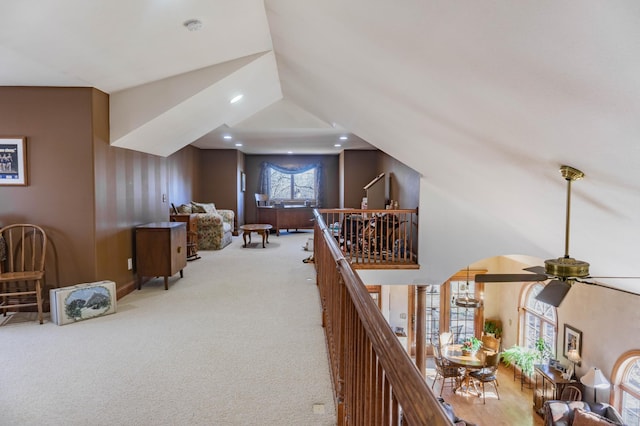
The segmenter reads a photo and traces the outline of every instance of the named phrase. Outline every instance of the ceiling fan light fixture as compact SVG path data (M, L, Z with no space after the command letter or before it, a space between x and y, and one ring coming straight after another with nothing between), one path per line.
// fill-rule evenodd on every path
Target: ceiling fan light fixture
M589 263L569 257L563 257L561 258L545 260L545 271L548 275L567 278L572 277L583 278L589 276Z
M570 166L565 165L561 165L560 172L564 179L572 181L575 181L584 178L584 173L581 171Z

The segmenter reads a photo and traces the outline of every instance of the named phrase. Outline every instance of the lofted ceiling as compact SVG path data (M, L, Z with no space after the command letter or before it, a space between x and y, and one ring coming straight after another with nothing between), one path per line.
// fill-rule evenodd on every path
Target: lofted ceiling
M379 148L422 174L421 195L421 272L423 280L438 282L470 263L494 255L529 255L542 259L559 257L564 253L565 185L557 169L565 163L587 174L573 186L570 252L574 257L590 262L592 275L640 276L640 256L635 248L640 235L640 4L635 0L606 3L596 0L559 2L530 0L515 2L364 1L234 0L141 0L88 2L81 0L4 0L0 6L0 85L91 86L111 94L111 144L167 157L188 144L203 148L235 148L247 153L338 153L341 149ZM640 294L640 280L601 280ZM200 31L188 31L182 23L195 17L203 22ZM242 92L243 100L231 105L230 98ZM334 146L344 134L349 137L340 148Z

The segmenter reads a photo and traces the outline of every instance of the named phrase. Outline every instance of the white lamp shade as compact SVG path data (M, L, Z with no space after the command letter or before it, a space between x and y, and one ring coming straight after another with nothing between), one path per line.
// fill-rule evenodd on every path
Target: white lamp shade
M582 378L581 376L580 380L585 386L598 389L604 389L610 387L610 383L601 371L595 367L592 367Z
M581 358L577 350L576 349L572 349L568 351L567 356L568 360L574 363L579 363L581 362Z

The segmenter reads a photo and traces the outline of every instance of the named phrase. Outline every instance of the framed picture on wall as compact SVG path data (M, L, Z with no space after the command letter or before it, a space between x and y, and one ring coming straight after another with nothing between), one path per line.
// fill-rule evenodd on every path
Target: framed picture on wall
M17 186L23 186L27 185L27 165L26 142L26 138L22 137L10 137L6 138L0 138L0 185Z
M578 354L582 356L581 350L582 342L582 332L565 323L564 328L564 336L563 355L568 358L568 352L573 349L577 350Z

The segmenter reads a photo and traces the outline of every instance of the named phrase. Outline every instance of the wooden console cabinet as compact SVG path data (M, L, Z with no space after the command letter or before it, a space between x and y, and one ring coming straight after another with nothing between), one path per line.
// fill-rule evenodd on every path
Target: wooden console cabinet
M268 206L257 206L257 222L260 224L270 224L276 231L278 237L280 229L312 229L314 226L314 218L313 207L299 206L286 206L282 207Z
M168 278L178 272L183 278L183 269L186 265L187 246L186 229L186 224L182 222L155 222L136 227L135 233L136 243L136 270L138 277L138 290L140 290L143 277L164 277L165 290L168 290Z
M560 399L562 391L567 384L576 382L562 378L562 373L552 368L547 364L543 365L534 365L535 383L533 396L534 409L538 414L543 415L543 406L545 401L552 399Z
M198 218L197 214L190 214L187 213L183 214L170 214L170 222L182 222L186 223L187 239L187 261L194 260L201 258L197 255L198 250Z

